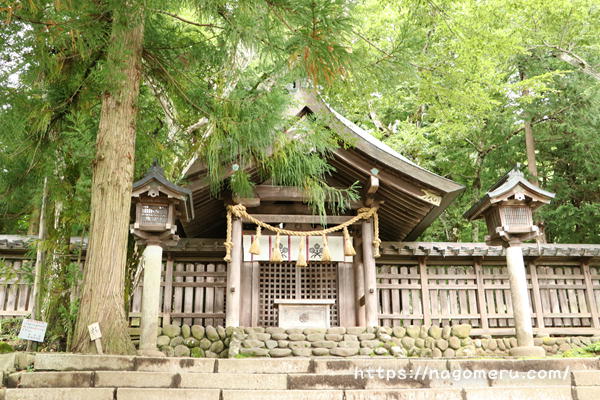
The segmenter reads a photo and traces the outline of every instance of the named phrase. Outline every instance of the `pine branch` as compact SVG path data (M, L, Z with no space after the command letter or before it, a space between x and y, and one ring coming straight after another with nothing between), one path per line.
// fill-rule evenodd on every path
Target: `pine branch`
M226 28L213 24L204 24L189 20L178 15L166 11L154 9L152 11L156 12L157 13L169 16L187 24L188 24L199 27L208 27L220 29L224 29Z

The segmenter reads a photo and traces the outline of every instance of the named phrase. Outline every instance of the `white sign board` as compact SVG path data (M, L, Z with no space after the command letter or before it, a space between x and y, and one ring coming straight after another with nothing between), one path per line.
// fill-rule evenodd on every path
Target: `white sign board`
M90 336L90 341L94 341L101 338L102 336L100 329L99 323L97 322L88 326L88 328Z
M22 339L27 340L38 342L43 342L45 335L48 323L31 319L24 319L19 333L18 337Z

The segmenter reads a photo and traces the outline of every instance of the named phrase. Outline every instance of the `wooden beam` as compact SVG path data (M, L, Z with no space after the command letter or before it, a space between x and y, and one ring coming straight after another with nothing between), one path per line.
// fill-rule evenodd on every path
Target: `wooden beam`
M303 190L296 187L290 186L259 185L255 185L255 191L256 195L263 201L307 201L310 199Z
M369 177L369 181L367 185L367 194L374 194L379 188L379 179L376 175L372 175Z
M294 215L262 214L252 214L250 215L266 223L297 223L316 224L320 224L323 222L321 217L317 215ZM353 217L351 216L329 216L325 219L327 224L333 224L337 225L347 221Z

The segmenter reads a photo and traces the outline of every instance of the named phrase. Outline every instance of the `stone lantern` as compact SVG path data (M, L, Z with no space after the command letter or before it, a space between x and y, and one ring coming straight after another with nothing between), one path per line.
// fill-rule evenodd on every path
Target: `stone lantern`
M535 238L541 234L539 227L533 223L533 211L541 205L549 203L556 194L545 191L526 180L518 165L502 178L474 205L464 215L468 220L485 219L488 230L486 241L489 245L501 245L506 248L506 257L512 298L515 325L518 347L511 349L511 355L520 356L544 356L545 352L543 348L534 346L533 341L533 331L526 273L521 245L523 241Z
M138 243L146 246L143 253L142 260L144 270L141 312L140 354L151 356L160 355L156 346L159 314L160 292L163 246L176 244L179 238L177 234L177 219L185 223L193 218L193 203L191 190L176 185L166 179L163 171L155 161L145 176L132 184L132 216L131 233L135 236Z

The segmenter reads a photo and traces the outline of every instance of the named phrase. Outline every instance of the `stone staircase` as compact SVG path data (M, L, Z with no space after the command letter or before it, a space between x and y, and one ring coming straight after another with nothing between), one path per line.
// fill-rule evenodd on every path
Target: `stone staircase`
M0 368L4 369L4 387L0 395L0 399L13 400L180 400L368 400L391 399L432 400L525 399L600 400L600 358L523 360L505 359L492 360L460 359L432 360L428 359L360 358L205 359L197 358L160 358L37 353L12 355L12 359L0 358ZM559 371L551 376L550 370Z

